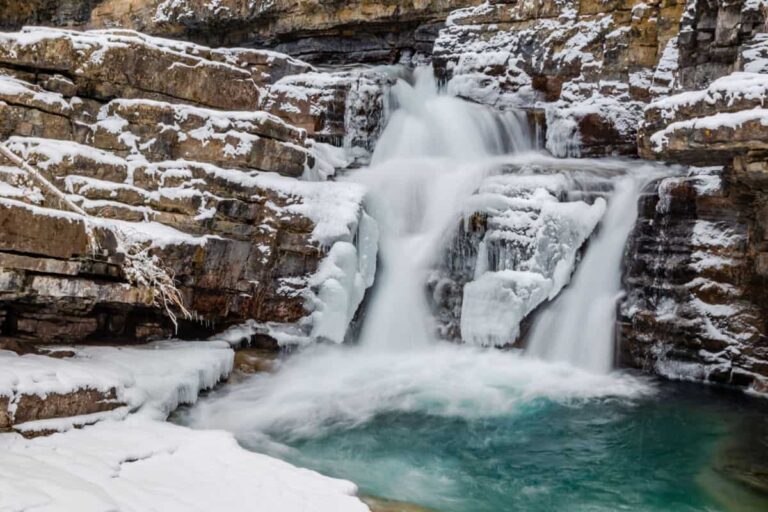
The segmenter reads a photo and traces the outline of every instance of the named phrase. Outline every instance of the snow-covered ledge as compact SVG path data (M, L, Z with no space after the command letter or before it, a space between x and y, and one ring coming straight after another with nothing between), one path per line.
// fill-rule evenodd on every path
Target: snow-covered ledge
M182 403L195 403L200 392L227 377L232 370L234 351L224 342L162 342L139 347L67 347L75 356L61 359L37 355L18 356L9 351L0 351L0 396L9 397L11 410L21 395L45 396L89 389L105 392L112 389L120 408L78 418L55 418L15 426L19 429L60 431L49 436L27 439L18 433L0 434L0 510L25 510L130 511L257 510L265 512L318 511L336 512L369 510L356 496L357 487L351 482L329 478L241 448L228 432L194 430L164 422L168 413Z

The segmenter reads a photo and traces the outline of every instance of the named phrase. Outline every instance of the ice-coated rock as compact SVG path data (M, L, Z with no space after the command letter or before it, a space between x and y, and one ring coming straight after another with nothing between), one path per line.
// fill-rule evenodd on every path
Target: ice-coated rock
M508 346L519 341L524 322L539 305L555 298L569 281L575 266L578 253L597 225L605 209L605 200L593 194L606 184L576 169L570 172L559 169L553 161L504 168L501 174L486 178L465 206L465 218L445 249L441 263L430 278L431 304L436 313L441 336L479 345ZM593 191L586 194L581 190L585 185Z

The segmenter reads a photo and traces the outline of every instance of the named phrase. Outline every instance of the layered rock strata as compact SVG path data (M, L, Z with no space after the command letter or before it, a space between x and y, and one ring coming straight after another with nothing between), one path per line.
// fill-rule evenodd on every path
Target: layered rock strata
M661 182L642 207L642 215L630 248L626 277L629 294L622 307L622 337L620 346L624 363L672 376L731 384L764 392L768 389L768 299L765 293L768 276L765 263L768 259L766 201L768 197L768 160L765 152L768 141L768 113L764 108L768 84L766 80L765 35L759 35L745 43L736 62L737 71L710 83L705 89L689 91L658 100L647 108L639 137L640 153L645 157L701 166L713 166ZM680 69L678 75L682 81L690 70Z
M450 10L479 3L479 0L402 1L398 0L374 1L369 0L292 2L284 0L227 0L221 1L193 0L69 0L65 2L3 0L0 18L0 26L16 30L26 24L49 24L87 28L129 28L155 35L180 38L206 44L234 46L268 46L310 61L343 63L350 62L395 62L404 56L430 53L439 29Z
M433 61L454 94L502 108L519 107L541 109L547 113L548 129L547 148L557 156L589 156L609 154L635 154L637 129L647 102L678 90L704 85L734 70L741 46L764 27L764 10L759 2L705 2L696 0L655 2L595 2L587 0L525 1L488 2L452 13L436 42Z
M135 277L135 262L148 260L174 279L192 316L181 323L181 333L192 335L250 320L262 326L259 333L272 333L268 343L288 343L322 336L340 342L365 288L371 284L375 258L375 229L362 208L363 189L352 185L307 182L334 173L327 157L334 152L308 137L307 132L258 107L277 104L269 88L290 73L306 73L312 67L283 55L251 50L218 50L121 31L76 33L42 28L0 36L0 134L11 152L35 168L79 209L75 213L11 161L0 168L0 266L2 335L38 342L139 341L172 333L151 286ZM322 312L333 288L333 282L349 308L340 320ZM366 246L368 262L364 263L359 246Z

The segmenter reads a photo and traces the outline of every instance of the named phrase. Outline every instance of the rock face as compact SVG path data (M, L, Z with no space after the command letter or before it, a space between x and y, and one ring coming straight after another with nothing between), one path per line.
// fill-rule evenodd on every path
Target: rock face
M149 37L126 31L77 33L41 28L0 36L0 133L6 148L32 166L88 216L65 205L25 171L8 161L0 169L0 313L3 335L34 342L135 341L171 334L171 325L160 313L163 309L139 265L148 264L174 279L193 318L182 319L181 334L193 335L249 320L257 323L259 334L271 333L271 343L306 341L322 330L323 298L317 295L330 281L343 281L340 293L348 295L352 315L363 294L352 286L365 265L356 246L375 234L362 208L363 189L352 185L298 180L331 175L334 167L323 158L329 153L301 129L258 107L277 104L269 88L289 73L307 73L311 66L286 56L252 50L218 50ZM337 272L316 273L338 260L325 257L343 250L352 261ZM375 260L375 240L368 240L368 258ZM372 275L360 280L370 286ZM336 330L333 341L344 339Z
M436 44L435 59L451 90L460 95L504 108L520 106L527 108L543 108L547 111L548 131L548 149L558 156L585 156L612 153L631 154L635 152L634 138L637 122L655 84L654 71L662 60L666 49L677 33L684 2L633 2L553 1L539 0L526 2L510 1L493 2L455 12L450 17Z
M751 388L763 392L768 389L768 301L765 293L768 275L765 270L766 252L765 182L759 188L744 183L732 169L724 173L719 168L695 169L688 176L667 178L656 184L641 203L640 218L627 251L625 282L628 294L621 307L620 322L620 359L622 363L671 377L710 381Z
M230 375L233 365L234 353L228 344L221 342L190 342L166 341L135 347L95 346L70 347L64 350L49 347L40 353L31 352L20 354L0 348L0 363L4 371L0 376L0 430L14 430L26 436L35 436L92 424L105 419L118 420L141 408L152 409L155 414L163 417L183 403L193 403L203 389L209 389ZM13 348L6 342L3 348Z
M686 176L666 179L657 185L642 206L642 214L630 246L626 274L628 296L622 307L621 351L624 364L645 368L665 375L727 383L764 392L768 389L768 302L766 292L768 246L766 242L768 183L766 148L768 141L768 113L764 108L766 96L766 38L763 34L744 40L753 20L746 7L740 11L729 6L719 9L715 33L700 44L700 50L723 56L710 62L695 59L695 53L672 75L675 83L706 88L681 93L654 101L647 109L638 135L641 156L693 165L717 167L695 168ZM731 68L736 67L735 72L706 84L706 77ZM743 24L728 31L735 17ZM702 17L710 11L697 11Z
M266 46L312 61L327 62L398 61L402 55L429 54L442 22L451 10L479 3L479 0L402 1L398 0L373 1L369 0L344 1L340 0L293 2L285 0L223 0L70 0L65 2L2 0L0 26L17 29L26 24L49 24L90 28L120 27L133 29L155 35L177 37L206 44L234 46Z
M667 1L663 2L596 2L588 0L522 1L513 0L489 2L452 13L436 42L434 56L437 68L455 94L502 108L518 107L544 109L547 114L548 133L547 148L558 156L589 156L609 154L635 154L637 129L647 102L676 90L701 86L734 70L741 45L764 27L764 16L758 2Z
M303 129L316 140L343 147L351 154L359 156L372 152L389 110L389 90L395 82L395 77L372 69L353 72L340 71L327 73L313 71L287 76L271 85L262 105L264 110L278 116Z

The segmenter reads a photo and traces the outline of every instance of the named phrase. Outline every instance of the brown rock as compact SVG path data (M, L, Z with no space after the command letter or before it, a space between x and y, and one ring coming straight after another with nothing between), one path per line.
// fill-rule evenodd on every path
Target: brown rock
M56 418L78 416L113 410L126 405L117 400L115 388L106 392L85 388L66 394L50 393L44 397L25 394L20 395L16 401L16 409L13 419L15 426L26 422Z
M141 97L147 95L196 103L210 107L234 110L256 109L259 99L259 89L249 71L227 63L213 61L189 54L177 52L171 47L154 44L159 42L133 32L119 31L95 34L87 32L79 33L46 29L31 29L26 33L33 36L30 43L23 42L25 36L20 34L4 34L0 39L0 64L29 68L46 72L56 72L72 76L79 95L107 100L117 97ZM34 39L34 33L42 36Z
M25 207L13 207L6 204L0 204L0 251L19 252L55 258L66 259L87 254L89 249L89 242L85 225L82 221L67 216L56 217L52 216L42 219L31 210Z

